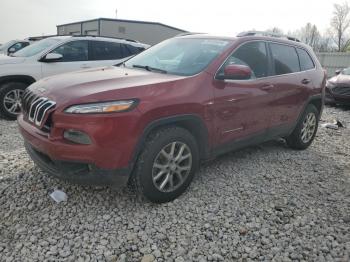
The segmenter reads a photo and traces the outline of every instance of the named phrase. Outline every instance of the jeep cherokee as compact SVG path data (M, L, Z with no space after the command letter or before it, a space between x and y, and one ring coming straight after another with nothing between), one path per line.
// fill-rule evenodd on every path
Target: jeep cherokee
M156 45L130 59L117 67L107 67L71 73L44 79L30 86L22 97L22 113L17 118L27 151L36 164L51 175L78 183L100 185L123 186L130 182L136 188L136 192L157 203L170 201L182 194L189 185L200 162L228 151L280 137L285 138L288 145L295 149L305 149L310 145L315 136L323 106L326 75L311 48L299 42L277 37L244 34L236 38L193 34L170 39Z

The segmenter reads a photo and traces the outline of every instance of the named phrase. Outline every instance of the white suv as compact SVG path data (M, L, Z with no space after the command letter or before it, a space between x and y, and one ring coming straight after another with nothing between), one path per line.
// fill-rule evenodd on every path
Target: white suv
M29 45L30 45L31 42L27 40L12 40L0 46L0 54L5 55L9 55L14 53L20 50Z
M17 52L10 57L4 56L0 56L0 115L8 119L15 119L20 110L20 98L25 88L34 82L44 77L67 72L102 66L110 66L118 64L126 60L130 57L144 50L150 46L130 40L88 36L58 36L48 38L34 43Z

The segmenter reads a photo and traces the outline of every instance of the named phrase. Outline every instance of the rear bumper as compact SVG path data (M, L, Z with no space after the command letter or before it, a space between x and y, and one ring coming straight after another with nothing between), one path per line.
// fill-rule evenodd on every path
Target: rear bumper
M71 182L76 184L85 185L111 186L116 187L123 187L127 184L130 172L130 169L120 169L110 170L102 169L90 164L84 163L73 162L54 160L45 154L40 152L27 142L25 142L25 146L26 150L35 164L41 168L45 172L54 177Z

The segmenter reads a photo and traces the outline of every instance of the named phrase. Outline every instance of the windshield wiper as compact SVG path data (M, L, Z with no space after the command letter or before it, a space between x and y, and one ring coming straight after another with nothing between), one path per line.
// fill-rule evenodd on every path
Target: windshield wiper
M159 72L165 74L167 74L167 71L162 69L152 67L145 65L147 66L139 65L133 65L134 68L139 68L146 69L148 71L154 71Z

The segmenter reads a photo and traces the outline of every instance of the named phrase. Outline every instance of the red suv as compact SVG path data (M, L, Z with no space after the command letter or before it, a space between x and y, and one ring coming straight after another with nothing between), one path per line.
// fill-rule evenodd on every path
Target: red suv
M107 67L66 74L44 79L33 84L25 92L22 99L22 112L17 119L25 142L25 147L36 164L52 175L78 183L99 185L122 186L131 181L137 191L153 202L171 201L182 193L189 185L200 162L228 151L280 137L285 138L289 146L296 149L305 149L311 144L316 133L324 101L325 74L311 48L297 41L275 37L261 36L248 33L235 38L210 36L201 34L176 37L156 45L115 67Z

